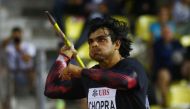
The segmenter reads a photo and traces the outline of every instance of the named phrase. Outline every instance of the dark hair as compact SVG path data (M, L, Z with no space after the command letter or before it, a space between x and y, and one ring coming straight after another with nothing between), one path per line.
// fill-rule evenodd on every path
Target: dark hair
M113 43L117 40L120 40L121 41L121 45L119 49L119 53L124 57L128 57L130 54L131 49L132 51L131 45L131 41L128 37L129 32L129 28L127 24L128 23L122 22L124 21L119 21L113 18L109 17L105 18L96 18L91 21L89 25L90 25L89 31L88 33L88 37L89 37L91 33L95 32L97 29L106 27L109 30L111 39Z
M12 32L22 32L22 29L19 27L14 27L12 30Z

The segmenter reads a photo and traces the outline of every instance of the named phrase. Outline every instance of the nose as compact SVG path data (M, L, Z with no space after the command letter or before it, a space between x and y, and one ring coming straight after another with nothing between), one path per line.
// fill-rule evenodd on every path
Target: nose
M97 41L93 41L90 45L92 48L99 46L98 45Z

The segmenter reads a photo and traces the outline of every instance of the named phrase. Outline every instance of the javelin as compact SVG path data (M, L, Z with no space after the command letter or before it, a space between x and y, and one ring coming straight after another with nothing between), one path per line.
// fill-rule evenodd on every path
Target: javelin
M60 28L59 27L57 23L50 13L47 11L44 12L47 14L47 15L49 19L49 20L54 27L54 28L59 35L60 36L63 38L64 42L66 45L66 46L70 47L74 46L73 47L75 46L73 45L72 44L67 38ZM75 59L76 57L76 60L81 67L84 68L85 66L80 57L76 54Z

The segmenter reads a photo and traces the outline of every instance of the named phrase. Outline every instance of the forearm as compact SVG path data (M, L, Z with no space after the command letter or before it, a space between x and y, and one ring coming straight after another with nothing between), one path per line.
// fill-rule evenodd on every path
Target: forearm
M45 90L44 94L49 97L51 98L55 98L60 97L60 94L63 94L69 91L71 87L71 81L61 81L61 79L59 77L60 73L64 71L63 70L67 67L67 64L66 64L69 60L62 55L60 54L53 66L51 68L46 80Z
M61 48L59 57L58 57L56 61L52 67L48 75L46 83L45 90L44 94L48 97L53 98L70 99L78 99L83 98L86 96L84 92L85 92L84 89L82 80L80 78L76 78L72 77L70 72L68 69L70 68L66 65L68 64L70 60L73 56L75 52L72 48L65 46Z

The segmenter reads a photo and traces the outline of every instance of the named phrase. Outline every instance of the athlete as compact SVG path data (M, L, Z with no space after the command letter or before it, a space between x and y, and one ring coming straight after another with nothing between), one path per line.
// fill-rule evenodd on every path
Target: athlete
M135 59L129 58L130 53L131 49L131 42L127 35L128 35L129 29L126 23L118 21L112 18L97 18L92 20L88 36L89 52L90 57L100 63L89 69L80 67L69 63L71 59L73 59L75 52L74 48L69 48L65 46L61 49L58 57L56 61L52 67L48 75L46 82L45 90L44 94L49 98L78 99L87 97L88 109L149 109L149 105L147 97L148 80L145 72L142 67Z

